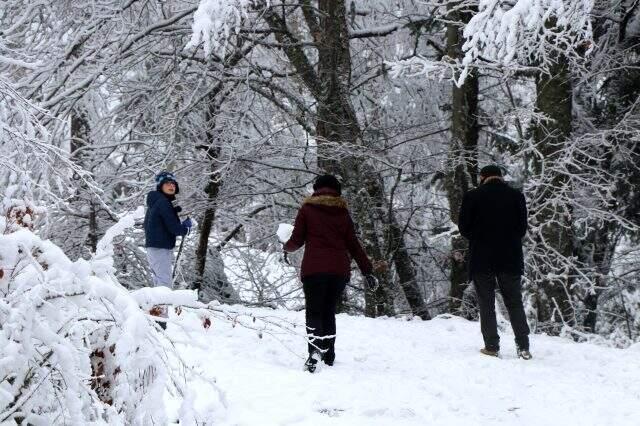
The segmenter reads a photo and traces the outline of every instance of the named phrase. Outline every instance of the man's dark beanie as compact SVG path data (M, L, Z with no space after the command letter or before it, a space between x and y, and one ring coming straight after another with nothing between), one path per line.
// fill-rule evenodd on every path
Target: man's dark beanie
M493 176L502 177L502 170L499 166L495 165L487 165L480 170L480 175L483 177L491 177Z
M316 179L313 185L314 192L322 188L327 188L335 190L341 196L341 184L335 176L331 175L323 175L316 178Z

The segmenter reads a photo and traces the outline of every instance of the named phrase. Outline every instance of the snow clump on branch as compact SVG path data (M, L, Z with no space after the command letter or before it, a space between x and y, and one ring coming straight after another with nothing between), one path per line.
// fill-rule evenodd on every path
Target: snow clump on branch
M209 55L213 50L224 49L227 41L233 32L239 31L242 21L248 17L247 12L250 7L255 5L260 2L257 0L201 0L197 10L194 14L194 21L192 25L193 34L186 48L195 48L202 43L206 54ZM265 3L263 0L259 3Z
M590 13L593 8L593 0L519 0L514 3L501 0L479 0L478 13L474 15L464 29L464 36L467 40L463 46L465 53L463 65L467 66L480 57L508 66L515 60L536 62L544 66L545 62L553 59L554 51L570 56L571 52L582 51L582 55L591 48L592 31L590 17Z
M520 69L531 69L547 71L560 55L576 59L588 55L593 48L590 14L594 6L593 0L518 0L514 2L507 2L503 0L478 0L478 10L464 27L463 35L466 40L462 48L463 58L452 58L446 55L439 61L420 56L404 60L388 61L391 74L394 78L402 76L411 77L421 75L431 78L443 79L448 78L460 87L464 82L471 68L479 65L478 60L482 60L482 68L499 68L506 67L513 71Z

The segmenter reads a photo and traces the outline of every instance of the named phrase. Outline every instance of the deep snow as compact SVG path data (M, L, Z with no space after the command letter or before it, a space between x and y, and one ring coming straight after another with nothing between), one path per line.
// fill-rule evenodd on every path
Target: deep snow
M191 329L198 319L188 315L174 316L168 331L170 336L186 343L179 348L188 363L216 381L223 394L223 402L210 393L198 392L199 384L193 383L192 388L201 408L211 410L207 417L211 423L229 425L549 425L640 425L640 344L624 350L570 342L564 338L535 335L532 339L533 361L516 359L512 334L502 331L502 359L480 356L481 339L478 324L454 317L440 317L430 321L339 316L336 366L323 368L313 375L302 370L305 342L302 336L304 313L230 307L237 311L298 323L297 334L265 335L260 339L257 332L216 319L208 330L197 326L199 331L188 337L182 335L181 324ZM168 406L177 407L176 402L167 394Z

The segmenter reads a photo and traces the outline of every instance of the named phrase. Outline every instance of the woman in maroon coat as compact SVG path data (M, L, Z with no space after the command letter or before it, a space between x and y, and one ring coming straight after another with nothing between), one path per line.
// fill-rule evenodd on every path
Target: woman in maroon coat
M376 279L372 277L373 267L356 236L353 222L349 214L346 201L341 196L341 185L334 176L326 175L317 178L314 184L314 194L305 199L297 215L292 235L283 247L286 252L294 252L304 245L305 249L301 270L301 277L305 296L306 322L309 338L309 357L305 365L308 371L313 372L320 358L328 365L333 365L335 357L334 349L336 329L335 316L336 306L343 290L350 279L351 258L355 259L356 263L368 282Z

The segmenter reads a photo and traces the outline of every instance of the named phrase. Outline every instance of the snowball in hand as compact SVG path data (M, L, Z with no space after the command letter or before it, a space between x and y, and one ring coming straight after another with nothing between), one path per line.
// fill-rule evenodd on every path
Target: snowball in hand
M294 228L292 225L288 224L281 223L278 227L277 234L278 238L282 243L286 243L290 238Z

